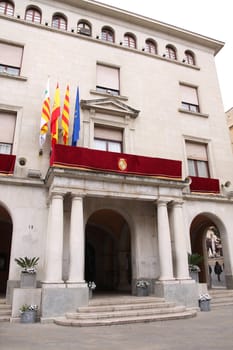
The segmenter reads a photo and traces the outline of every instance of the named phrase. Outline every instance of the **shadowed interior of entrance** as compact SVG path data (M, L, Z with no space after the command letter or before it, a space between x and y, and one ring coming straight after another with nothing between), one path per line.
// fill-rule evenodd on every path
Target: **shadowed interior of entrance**
M12 223L11 218L7 211L2 207L0 205L0 260L0 292L1 294L5 294L7 285L7 281L9 272L10 252L11 248L12 232Z
M112 210L107 209L103 209L93 213L87 222L85 236L86 234L85 255L85 279L87 282L94 281L96 285L96 291L106 291L131 292L131 258L130 235L129 226L123 217L118 213Z

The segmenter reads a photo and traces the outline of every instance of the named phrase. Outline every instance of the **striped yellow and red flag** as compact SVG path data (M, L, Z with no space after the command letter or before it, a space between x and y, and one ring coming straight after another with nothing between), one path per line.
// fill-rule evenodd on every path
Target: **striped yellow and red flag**
M62 116L62 129L63 141L64 145L68 145L69 130L70 106L70 98L69 85L67 85L66 93L65 96L63 109Z
M57 143L58 143L58 120L60 116L60 94L59 85L58 82L56 88L55 93L53 107L51 119L51 140L52 146Z
M49 83L49 79L48 79L45 91L45 93L42 108L41 120L40 125L40 131L39 142L41 149L46 139L46 135L48 131L48 126L50 119L50 102Z

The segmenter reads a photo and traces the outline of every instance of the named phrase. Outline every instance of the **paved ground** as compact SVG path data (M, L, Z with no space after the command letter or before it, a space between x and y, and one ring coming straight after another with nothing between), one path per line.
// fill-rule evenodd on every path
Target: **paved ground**
M74 350L142 350L204 350L208 349L215 350L233 350L233 306L214 309L209 312L199 312L196 318L186 320L166 321L161 322L103 327L85 328L64 327L51 324L40 324L0 323L0 350L7 350Z

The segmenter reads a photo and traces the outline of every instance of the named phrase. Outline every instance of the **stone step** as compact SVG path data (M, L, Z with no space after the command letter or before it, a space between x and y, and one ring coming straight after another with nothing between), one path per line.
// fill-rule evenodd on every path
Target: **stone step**
M165 300L166 299L152 296L143 297L131 296L127 296L117 297L119 296L113 297L106 297L102 296L102 297L97 296L92 299L90 299L89 304L91 306L109 305L113 305L118 303L119 299L121 304L135 304L160 302L164 302Z
M5 315L4 316L0 316L0 322L10 322L10 317L12 316Z
M0 316L9 315L11 315L11 309L9 308L5 309L1 309L0 307Z
M65 326L76 326L80 327L101 326L105 326L125 324L140 323L160 321L166 320L170 320L183 319L190 318L196 316L197 311L193 310L187 310L187 311L168 314L148 315L133 317L134 316L128 317L124 317L104 319L93 320L80 320L63 317L57 318L54 320L55 324Z
M104 312L100 311L95 313L85 312L67 313L66 316L68 318L83 320L91 319L96 320L110 318L118 318L131 317L146 316L162 314L179 313L185 311L185 307L183 306L178 306L174 307L164 308L155 307L157 308L144 309L144 308L133 310L129 310L129 309L121 311L117 311L113 310L112 312Z
M11 309L11 305L7 304L6 303L6 299L2 298L0 300L0 322L8 322L10 321L11 313L12 312Z
M213 289L210 291L211 301L211 308L216 308L224 306L233 305L233 290L225 289Z
M85 307L78 307L77 312L85 313L104 312L126 311L135 310L145 309L149 309L149 310L156 307L161 308L166 308L175 306L175 303L169 302L146 303L137 303L121 304L116 304L116 301L115 304L108 305L104 305L92 306L92 305Z

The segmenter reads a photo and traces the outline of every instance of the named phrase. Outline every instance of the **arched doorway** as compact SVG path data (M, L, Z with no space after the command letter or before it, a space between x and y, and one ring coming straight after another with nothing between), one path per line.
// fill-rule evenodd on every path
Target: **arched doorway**
M6 209L1 206L0 207L0 242L1 240L0 249L0 293L1 295L5 295L7 286L7 282L9 273L10 253L11 248L12 232L12 221L10 216Z
M85 281L94 281L96 285L96 291L119 292L131 292L131 255L130 232L129 227L125 219L118 213L109 209L101 209L92 214L87 223L85 233L86 238L85 255Z
M203 257L202 261L199 265L201 271L199 273L199 282L207 284L208 288L212 288L225 287L226 285L225 281L224 266L224 260L222 242L221 235L221 231L217 224L217 221L209 214L200 214L195 217L191 224L190 231L191 245L191 249L192 253L197 253ZM221 266L222 271L221 276L219 281L218 277L215 273L215 269L214 269L216 262Z

